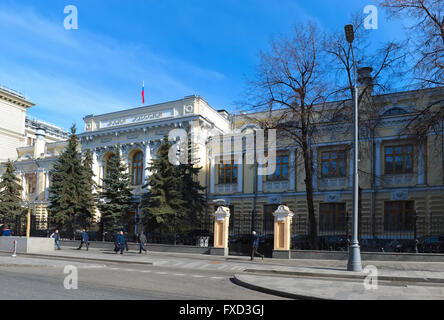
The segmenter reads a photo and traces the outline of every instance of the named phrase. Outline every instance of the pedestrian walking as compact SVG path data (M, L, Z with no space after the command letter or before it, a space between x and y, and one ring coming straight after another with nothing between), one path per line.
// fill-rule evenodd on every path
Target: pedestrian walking
M252 245L252 249L251 260L254 260L254 256L257 255L262 257L262 261L264 259L264 255L259 252L258 253L259 239L259 235L254 231L252 231L253 238Z
M142 232L140 232L139 237L140 246L139 249L139 254L141 254L143 250L144 251L146 255L148 251L144 248L144 244L148 243L147 242L147 239L144 233Z
M81 241L80 245L77 250L80 250L82 247L84 243L86 245L86 249L88 252L89 244L89 239L88 234L84 228L81 235Z
M56 229L54 233L49 237L54 238L56 246L57 246L57 250L61 250L59 240L60 242L60 234L58 229Z
M115 252L117 253L117 251L120 250L120 254L123 254L123 252L125 248L125 237L123 231L120 231L116 238L116 241L118 245L119 246L115 247L119 249Z
M114 252L116 253L120 250L120 246L118 241L119 233L120 232L116 232L115 236L114 237L114 245L115 243Z

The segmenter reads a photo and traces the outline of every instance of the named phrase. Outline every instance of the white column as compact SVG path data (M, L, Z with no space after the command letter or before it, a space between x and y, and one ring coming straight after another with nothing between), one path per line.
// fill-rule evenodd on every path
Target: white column
M144 159L143 166L143 178L145 183L149 175L147 171L148 166L149 167L151 159L151 151L149 145L148 141L145 145Z
M210 158L210 193L214 193L215 181L215 160L214 158Z
M295 190L295 152L295 148L290 148L289 167L289 176L290 174L289 180L290 190Z
M257 176L257 191L259 192L263 192L263 177L265 176L261 175L258 175L258 172L260 172L263 166L260 164L258 164L258 169L256 173L255 173Z
M238 161L238 192L242 192L243 178L243 158L242 153L237 155Z
M317 190L318 171L317 154L317 149L315 146L313 149L313 171L312 182L312 186L313 190Z
M99 166L97 156L97 154L95 150L92 153L92 170L95 176L94 179L98 179L99 177ZM96 188L94 187L93 193L97 192L96 191Z
M36 174L36 182L35 193L35 197L34 195L35 200L39 200L39 182L40 178L39 180L40 172L41 172L40 169L37 169Z
M22 176L22 199L25 200L26 200L26 174L23 172L21 172Z
M51 172L47 171L45 173L45 200L48 200L49 198L49 191L50 173Z
M375 145L375 184L376 186L380 186L381 178L381 140L376 140Z
M424 160L424 144L422 143L421 142L418 146L418 171L417 184L422 185L424 184L425 178L424 180L425 175Z
M99 162L100 172L99 176L99 180L98 184L101 186L103 185L103 181L104 175L105 165L101 159Z

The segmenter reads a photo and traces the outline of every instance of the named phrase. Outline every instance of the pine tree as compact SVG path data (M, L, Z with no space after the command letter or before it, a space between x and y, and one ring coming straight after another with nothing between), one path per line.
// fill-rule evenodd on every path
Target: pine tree
M185 214L180 224L185 229L195 229L200 227L201 216L205 207L206 203L204 196L204 191L207 189L201 185L198 179L198 176L202 167L197 167L195 155L197 151L193 145L190 133L188 133L188 142L186 146L184 146L187 150L187 163L181 163L178 167L179 177L181 181L180 189L182 197L185 202Z
M114 155L109 159L106 175L102 180L102 189L99 193L99 204L98 204L101 214L101 219L102 231L111 234L118 229L125 229L128 227L129 221L127 221L127 213L134 205L129 173L127 171L126 163L123 163L118 146Z
M168 156L169 150L171 146L166 136L163 142L159 147L157 151L157 158L152 161L148 169L152 173L147 180L147 184L143 188L148 188L148 192L143 194L142 199L141 211L142 215L142 221L146 228L156 226L161 228L165 227L171 231L174 230L175 226L180 219L184 216L185 212L184 203L180 189L180 180L177 167L170 163Z
M0 221L5 224L10 225L16 221L16 217L22 212L23 208L23 203L21 197L22 186L20 184L20 179L16 177L14 173L15 169L12 161L8 160L6 164L6 169L1 177L0 186Z
M82 182L83 169L79 152L79 142L76 136L76 125L71 126L71 133L66 147L55 163L51 171L52 179L52 185L49 190L50 194L49 199L50 203L48 207L50 224L54 227L60 229L65 230L69 235L73 235L75 230L75 218L78 213L82 212L84 205L83 192L85 187Z
M93 179L94 175L92 168L93 161L93 157L91 152L87 150L84 155L82 163L82 182L83 187L80 191L81 195L83 209L76 214L76 227L83 229L88 228L91 224L95 211L95 197L93 193L96 186L96 184Z

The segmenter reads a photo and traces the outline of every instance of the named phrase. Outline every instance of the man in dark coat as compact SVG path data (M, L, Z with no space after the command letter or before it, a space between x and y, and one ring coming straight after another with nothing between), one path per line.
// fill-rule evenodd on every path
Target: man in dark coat
M264 255L258 252L259 242L259 235L254 231L252 231L253 239L252 245L252 249L251 260L253 260L255 255L258 255L262 257L262 261L264 259Z
M82 247L84 243L86 246L87 251L88 251L89 245L89 239L88 234L84 228L81 235L81 241L80 245L78 249L79 251Z
M123 252L125 248L125 237L123 231L120 231L116 238L116 241L120 250L120 254L123 254Z

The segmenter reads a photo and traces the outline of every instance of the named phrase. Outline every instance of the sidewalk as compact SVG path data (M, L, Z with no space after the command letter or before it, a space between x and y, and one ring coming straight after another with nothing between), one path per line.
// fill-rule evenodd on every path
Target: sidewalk
M48 257L59 259L83 259L87 260L117 263L133 263L175 268L216 270L234 274L234 282L248 288L291 298L322 299L444 299L444 263L434 262L405 262L367 261L363 262L363 268L372 264L377 268L378 276L378 290L364 290L364 280L367 275L362 272L352 272L346 271L347 260L312 260L256 259L252 262L248 256L212 256L202 254L151 252L147 255L131 250L123 255L115 254L111 251L102 249L78 250L69 247L46 254L28 254L29 256Z

